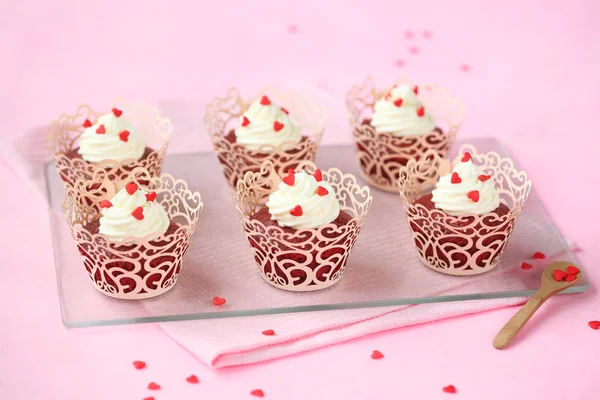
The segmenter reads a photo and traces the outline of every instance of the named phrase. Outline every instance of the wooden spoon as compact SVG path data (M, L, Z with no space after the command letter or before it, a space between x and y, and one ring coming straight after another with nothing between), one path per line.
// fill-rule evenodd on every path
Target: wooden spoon
M546 300L552 296L576 284L580 278L582 272L578 272L575 279L571 281L557 281L554 276L554 270L560 270L567 273L567 267L572 266L578 267L570 262L560 261L549 264L543 271L540 289L532 297L506 324L494 338L493 344L496 349L503 349L508 346L523 327Z

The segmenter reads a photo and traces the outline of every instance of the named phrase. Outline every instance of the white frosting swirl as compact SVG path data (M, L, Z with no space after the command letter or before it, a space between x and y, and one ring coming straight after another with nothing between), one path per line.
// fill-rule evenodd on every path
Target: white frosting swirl
M147 192L141 189L137 189L131 196L124 187L110 200L111 206L101 210L102 216L99 221L100 225L99 232L114 242L122 242L127 237L142 238L151 235L147 240L151 240L166 232L170 224L169 217L161 204L155 201L149 201L146 197ZM142 207L143 220L138 219L131 214L139 207Z
M470 160L465 162L460 162L454 167L453 172L440 177L436 185L436 189L432 191L432 200L437 208L442 210L448 214L453 216L457 216L467 213L473 213L479 215L487 213L496 209L500 204L500 199L498 193L491 178L483 181L479 177L484 174L479 167ZM476 190L479 198L475 202L468 194ZM461 183L452 183L452 174L457 173Z
M114 160L120 162L126 159L132 159L139 160L145 152L145 143L143 139L135 130L132 124L121 116L116 118L113 112L100 116L94 124L90 127L85 129L80 138L78 152L85 161L96 163L105 160ZM129 133L125 141L119 136L122 131L128 131ZM102 124L106 133L96 133Z
M287 150L297 143L301 141L302 137L301 129L297 122L280 107L267 97L268 105L261 104L263 98L256 99L239 119L240 125L235 131L237 143L242 144L251 150L256 150L263 145L271 145L276 147L285 142L293 142L293 144L284 145L282 150Z
M380 99L375 102L371 123L377 132L384 133L390 133L394 136L399 137L409 135L424 135L435 130L435 121L432 115L427 112L427 110L414 92L414 87L407 85L400 85L393 88L384 99ZM423 115L419 116L419 111L422 106Z
M340 212L340 206L335 191L331 185L323 181L317 182L313 176L303 171L294 174L294 183L292 187L283 181L279 184L278 189L269 196L269 200L266 204L271 215L271 219L276 220L280 225L297 229L316 228L334 221L338 216ZM297 206L302 207L302 215L296 217L289 212ZM323 188L329 193L325 195L321 195L316 192L319 187Z

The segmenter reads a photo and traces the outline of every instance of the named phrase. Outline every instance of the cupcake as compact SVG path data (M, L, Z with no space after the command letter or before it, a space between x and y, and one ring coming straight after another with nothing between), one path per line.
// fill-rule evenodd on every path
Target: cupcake
M271 161L266 161L259 172L249 172L238 182L235 199L245 232L261 275L272 286L291 291L313 291L329 287L340 280L351 252L371 204L372 200L369 188L358 185L354 176L346 174L335 168L324 171L318 170L312 162L300 162L297 170L289 170L282 178ZM264 206L259 206L266 196L268 198Z
M231 89L225 98L215 98L207 107L205 120L215 151L223 169L224 175L229 185L235 189L237 181L242 178L246 172L258 172L263 161L271 161L279 173L284 174L287 170L296 168L299 162L303 160L314 161L325 125L326 118L325 109L312 103L310 99L296 93L282 93L274 89L265 89L252 101L246 104L236 89Z
M353 87L347 94L347 104L361 173L368 183L379 189L392 192L396 190L396 182L399 176L398 170L412 159L419 159L427 150L435 150L442 158L448 152L462 123L464 107L459 99L450 98L444 90L431 85L416 85L406 80L400 80L388 91L378 93L371 78L367 78L362 86Z
M167 149L172 128L169 120L160 116L157 110L138 103L129 105L117 101L109 112L98 115L87 106L80 106L74 116L64 114L51 124L47 139L58 172L67 185L71 185L79 178L90 180L96 168L106 170L113 180L120 179L126 172L138 167L144 168L154 176L159 175Z
M121 299L143 299L157 296L166 292L174 286L179 276L184 258L203 206L200 194L189 190L186 183L167 174L152 178L147 170L138 167L132 171L127 184L119 190L103 170L98 170L91 180L78 179L73 186L67 187L63 210L86 269L95 288L106 295ZM141 185L141 181L148 182L148 186ZM90 191L88 187L97 188Z
M408 221L420 260L432 270L451 275L473 275L489 271L497 265L531 189L531 184L525 172L517 170L510 159L502 158L496 153L478 154L473 146L465 145L461 150L450 172L440 174L446 163L435 150L429 150L419 160L413 159L400 169L398 185ZM432 193L422 193L422 187L434 186Z

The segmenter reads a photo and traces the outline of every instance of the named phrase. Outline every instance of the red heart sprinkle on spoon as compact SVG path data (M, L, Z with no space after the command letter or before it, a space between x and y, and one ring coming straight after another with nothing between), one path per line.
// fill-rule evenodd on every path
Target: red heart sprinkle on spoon
M134 361L133 364L134 368L140 370L140 369L144 369L146 367L146 363L143 361Z
M554 279L559 282L563 281L567 276L567 273L559 269L555 269L553 275Z
M243 120L241 126L244 127L249 125L250 123L249 119L245 116L243 116Z
M571 265L567 267L567 274L570 275L576 275L581 271L578 268L572 265Z
M282 179L283 182L289 186L293 186L295 182L295 176L293 172L293 170L291 170L292 172L287 176Z
M454 184L458 184L462 182L462 180L458 174L457 172L453 172L451 176L451 183Z
M148 389L153 390L158 390L162 387L160 385L154 382L152 382L148 384Z
M478 179L482 182L484 182L490 179L491 177L491 175L485 175L481 174L483 175L479 175Z
M132 216L138 220L143 220L144 218L143 211L143 207L140 206L140 207L135 208L131 214Z
M452 394L457 392L457 390L454 385L449 385L442 388L445 393L452 393Z
M589 321L588 324L591 328L596 330L600 329L600 321L594 320L593 321Z
M293 209L290 210L290 214L293 216L294 216L298 217L303 215L303 211L301 206L300 205L296 205Z
M414 94L417 95L418 95L419 90L418 86L415 86L413 89Z
M279 132L284 126L284 124L278 121L275 121L273 125L273 128L275 132Z
M138 185L132 181L125 186L125 188L128 194L133 195L138 189Z
M380 359L384 358L384 356L380 351L376 350L374 350L371 355L371 358L375 360L376 359Z
M217 296L216 295L213 299L213 305L217 306L224 305L226 303L226 299L225 298L221 298Z
M322 174L321 170L317 169L316 169L313 174L313 176L317 182L323 181L322 180Z
M567 282L571 282L577 279L577 275L567 275L565 279Z
M271 336L275 335L275 334L274 330L270 329L263 331L262 334L267 336Z
M119 133L119 135L120 140L122 140L124 142L128 142L128 138L130 134L131 133L127 130L125 130Z
M417 109L417 116L422 117L425 115L424 107L422 106Z
M316 195L317 194L320 196L324 196L330 193L324 188L325 187L319 186L316 191Z
M105 134L106 132L105 127L104 125L100 125L96 130L96 133L99 134Z
M521 269L528 270L533 268L533 265L530 264L526 262L523 262L521 266Z
M109 208L113 206L113 204L108 200L102 200L99 204L100 208Z
M397 107L401 107L402 103L403 103L403 99L399 98L401 99L398 99L394 101L394 105Z
M465 152L461 160L463 162L467 162L471 160L472 158L471 154L469 152Z
M264 392L260 389L255 389L250 392L252 396L259 397L264 397Z
M199 383L199 380L197 376L195 375L191 375L186 378L187 383L188 382L194 384Z
M157 196L156 192L152 191L154 192L147 193L146 196L147 201L149 201L151 202L155 200Z
M265 105L266 106L271 105L271 102L269 98L265 95L263 96L262 97L260 103L261 105Z
M116 117L120 117L122 114L122 110L120 110L116 108L112 108L112 111L115 116Z
M282 112L283 112L288 115L289 115L289 112L286 108L282 107L281 108Z
M472 190L474 191L470 191L466 196L474 202L478 202L480 197L479 195L479 191L477 190Z
M546 257L543 253L539 252L535 252L532 257L534 258L532 259L545 259Z
M92 126L92 124L90 120L88 119L86 119L82 125L84 128L88 128Z

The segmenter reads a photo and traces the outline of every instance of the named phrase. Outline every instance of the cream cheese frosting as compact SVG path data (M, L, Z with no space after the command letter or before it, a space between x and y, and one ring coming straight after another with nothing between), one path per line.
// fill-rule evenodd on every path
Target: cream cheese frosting
M153 239L166 232L170 224L169 218L165 210L160 203L156 202L156 193L143 191L134 183L129 183L110 200L105 200L100 203L101 212L99 232L113 242L121 242L128 237Z
M473 213L479 215L487 213L496 209L500 204L499 194L490 176L483 174L482 170L474 164L469 153L465 153L460 161L453 169L452 173L440 177L436 185L436 189L432 191L432 200L436 207L453 216L457 216L467 213Z
M334 188L322 179L321 170L316 170L314 174L310 175L303 171L296 173L291 169L289 173L280 183L277 190L271 194L266 204L271 215L271 219L277 221L279 225L297 229L316 228L332 222L337 218L340 212L340 206Z
M371 123L377 132L384 133L389 133L396 137L400 137L408 135L423 135L434 131L436 127L434 118L427 110L418 97L418 86L412 87L408 85L397 85L382 99L380 99L375 102Z
M92 124L88 119L84 125L85 129L80 138L78 152L85 161L96 163L105 160L115 160L118 162L128 159L133 159L138 160L143 156L145 149L145 143L143 139L135 130L132 124L121 116L123 111L113 108L112 112L101 116Z
M273 102L265 95L253 102L240 118L240 125L235 131L237 143L242 144L251 150L256 150L265 145L271 145L276 147L286 142L293 142L283 146L283 150L287 150L295 144L301 141L302 135L300 127L296 121L291 117L286 109L281 107Z

